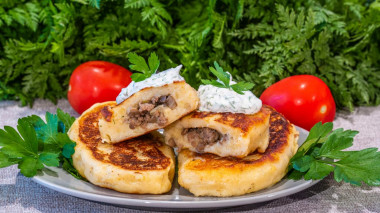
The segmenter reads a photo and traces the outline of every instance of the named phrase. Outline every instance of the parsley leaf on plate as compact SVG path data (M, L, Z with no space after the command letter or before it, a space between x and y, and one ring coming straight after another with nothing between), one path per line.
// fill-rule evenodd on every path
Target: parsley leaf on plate
M62 168L70 174L77 179L78 179L82 180L87 181L85 178L80 175L78 171L74 168L73 164L72 159L63 158Z
M230 84L231 80L231 74L227 71L225 72L222 67L220 67L218 63L215 60L214 63L215 68L213 67L209 67L210 72L217 77L218 80L213 80L201 79L202 84L207 84L215 86L215 87L232 89L233 90L237 93L243 95L244 93L242 92L250 90L254 87L254 84L249 82L239 82L235 84Z
M74 117L69 114L64 112L60 109L58 107L57 111L57 115L59 119L59 122L61 122L60 126L66 127L60 131L64 132L62 133L67 133L67 132L73 123L74 123L75 119Z
M71 157L74 152L75 142L71 141L67 134L68 130L74 121L75 118L57 108L57 114L46 113L45 122L39 117L34 115L18 119L17 129L7 126L0 130L0 168L6 167L14 164L18 164L18 167L23 175L27 177L33 177L39 171L46 166L53 166L57 167L61 164L66 162L66 165L62 168L67 168L72 174L74 169L72 165Z
M352 152L341 160L334 163L335 167L334 176L335 180L339 182L343 180L352 184L357 185L361 185L361 182L365 182L367 184L371 186L380 186L380 153L377 148L368 148L363 150Z
M36 132L31 124L24 118L18 119L17 131L11 127L7 126L4 127L4 130L0 130L0 146L2 146L0 152L3 156L8 159L13 159L12 163L18 163L22 174L23 174L27 177L33 177L37 172L37 170L43 168L42 162L39 158L38 147L38 140ZM3 164L9 166L9 163Z
M132 73L131 77L133 81L138 82L142 81L148 78L156 72L160 64L160 62L157 55L153 52L154 53L151 53L148 59L148 64L143 57L138 55L135 53L130 53L127 55L128 59L131 64L129 67L133 70L138 72L140 73Z
M327 164L317 161L313 160L310 165L310 169L307 172L304 177L305 180L309 180L311 179L315 180L318 179L322 179L329 175L334 169L335 168L328 164Z
M39 155L39 160L44 164L47 166L51 166L58 167L59 165L59 153L54 153L44 152Z
M352 146L354 138L358 133L358 131L338 129L332 131L333 127L333 123L317 123L311 130L305 142L300 147L291 160L289 166L291 170L289 172L288 178L293 179L300 179L303 177L307 180L313 180L322 179L333 172L335 180L338 182L344 181L356 185L361 185L363 182L371 186L380 186L380 153L377 148L371 148L355 151L343 151L343 150Z

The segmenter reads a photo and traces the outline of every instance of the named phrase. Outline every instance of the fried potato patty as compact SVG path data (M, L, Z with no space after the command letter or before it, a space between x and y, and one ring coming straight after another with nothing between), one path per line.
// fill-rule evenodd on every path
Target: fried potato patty
M251 115L240 113L224 113L204 112L196 111L182 118L165 128L164 134L165 136L165 143L174 147L178 147L179 151L182 149L188 149L195 152L202 153L212 153L223 157L230 156L242 158L256 150L262 153L266 150L269 142L269 121L271 110L263 106L259 112Z
M179 166L178 178L179 184L197 196L216 196L221 197L242 195L248 193L260 190L271 186L278 182L285 176L290 158L296 153L298 146L298 138L299 134L293 125L279 113L270 107L264 106L271 111L270 124L269 132L270 132L269 144L264 153L255 152L243 158L225 157L220 157L216 155L207 153L202 154L193 152L187 149L181 151L178 156L178 168Z
M196 90L189 85L184 81L179 81L159 87L154 87L144 88L131 96L120 104L115 106L109 106L102 109L102 115L99 120L99 128L102 141L108 143L115 143L143 135L151 131L163 128L185 115L198 108L199 100Z
M126 193L149 194L161 194L170 191L174 174L175 157L172 148L164 144L162 135L156 132L115 144L110 144L102 143L98 126L98 121L101 116L101 112L104 107L114 107L117 102L104 102L106 103L96 104L82 114L73 124L68 133L69 137L76 142L75 152L72 157L74 166L82 176L94 184L103 187Z

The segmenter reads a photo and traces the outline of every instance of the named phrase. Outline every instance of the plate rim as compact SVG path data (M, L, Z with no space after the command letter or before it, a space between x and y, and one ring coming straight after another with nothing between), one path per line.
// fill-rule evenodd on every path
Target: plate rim
M211 208L228 207L244 205L253 204L269 201L295 194L314 185L321 180L309 180L304 182L297 186L279 191L261 195L255 195L252 192L252 196L248 197L244 197L236 196L221 200L178 201L170 200L164 201L156 200L140 199L136 199L120 197L95 194L88 192L76 190L64 187L55 183L51 183L38 177L34 177L33 181L41 185L53 190L72 196L92 201L125 206L146 207L165 208L169 209L198 208ZM197 204L196 208L193 204Z
M177 209L190 208L194 209L209 208L216 208L229 207L243 205L254 204L273 200L295 194L312 186L321 181L322 180L296 180L302 182L298 185L290 188L286 188L279 191L273 192L267 194L255 195L254 191L251 196L245 197L237 196L229 197L219 200L199 200L195 201L177 200L155 200L135 198L129 198L121 197L99 194L95 194L90 192L72 189L49 181L43 178L43 176L36 176L31 179L37 183L48 188L62 193L68 195L92 201L125 206L156 208ZM295 125L298 130L308 134L308 131ZM160 195L149 195L152 196L162 196ZM287 181L295 181L293 180L287 179ZM56 168L62 170L62 168Z

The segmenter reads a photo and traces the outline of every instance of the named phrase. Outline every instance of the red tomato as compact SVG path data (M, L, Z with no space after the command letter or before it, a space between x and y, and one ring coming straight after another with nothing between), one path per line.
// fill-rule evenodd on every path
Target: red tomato
M80 114L96 103L115 100L121 89L127 86L131 81L131 72L120 66L109 62L101 61L92 61L81 64L74 70L70 78L68 94L68 99L72 107Z
M298 75L286 78L268 87L262 94L260 98L263 102L263 103L271 106L281 113L294 124L308 130L310 130L312 126L321 121L324 123L333 121L336 110L335 102L331 93L328 87L320 78L310 75Z

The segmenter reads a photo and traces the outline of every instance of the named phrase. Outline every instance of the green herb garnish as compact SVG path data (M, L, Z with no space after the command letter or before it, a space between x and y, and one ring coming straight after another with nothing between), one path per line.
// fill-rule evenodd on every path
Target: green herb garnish
M360 185L364 182L370 186L380 186L380 153L377 148L371 148L355 151L341 151L352 146L354 136L359 132L357 131L338 129L332 131L333 127L333 123L324 123L326 124L317 123L311 130L306 140L295 155L291 160L289 166L291 169L288 177L292 179L301 179L302 177L306 180L313 180L322 179L334 171L334 179L338 182L344 181L356 185Z
M71 141L67 134L67 131L75 120L75 118L57 108L57 114L52 114L47 111L45 117L46 123L38 116L34 115L18 119L17 130L9 126L5 126L4 129L0 129L0 168L6 167L11 165L18 164L18 167L23 175L27 177L33 177L46 166L59 167L62 163L64 169L77 178L82 178L73 166L71 157L74 152L75 142Z
M133 81L138 82L142 81L148 78L156 72L160 64L160 62L157 55L153 52L154 53L151 53L148 59L148 64L147 64L145 59L141 56L140 56L135 53L130 53L127 55L128 59L131 64L129 67L130 67L130 69L141 73L132 73L131 77Z
M235 84L230 85L231 78L231 74L228 72L223 70L215 60L214 63L215 68L213 67L209 67L209 70L219 79L217 80L211 80L201 79L202 83L212 85L221 88L228 88L233 90L239 94L244 94L243 91L247 91L252 89L254 85L253 83L247 82L239 82Z

